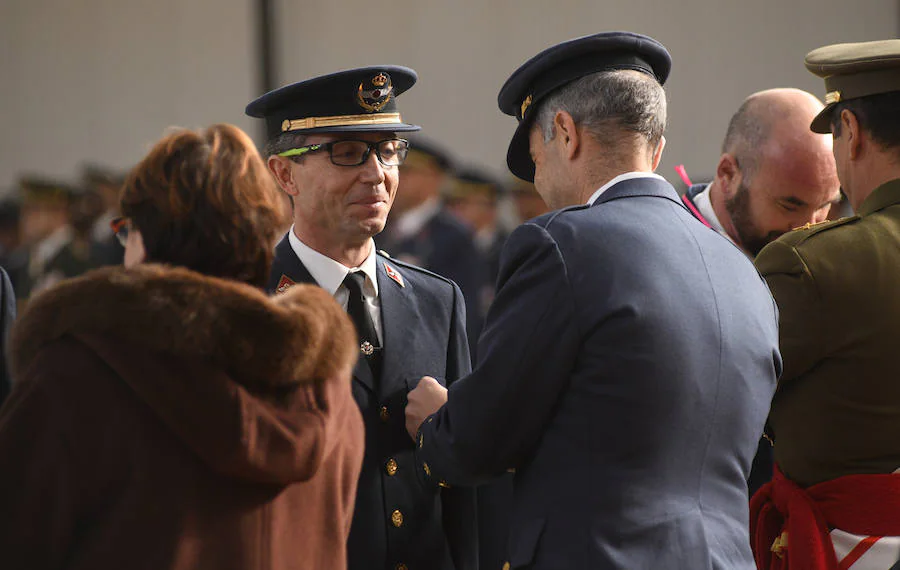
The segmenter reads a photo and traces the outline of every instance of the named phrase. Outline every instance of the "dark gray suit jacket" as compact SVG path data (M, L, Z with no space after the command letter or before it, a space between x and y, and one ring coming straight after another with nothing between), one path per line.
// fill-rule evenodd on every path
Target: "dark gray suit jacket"
M753 569L748 533L747 478L782 364L778 350L777 310L767 288L749 260L739 250L693 218L670 185L662 180L644 178L619 182L592 204L551 213L520 226L507 241L500 267L499 290L478 347L478 363L472 374L450 387L448 404L422 424L420 455L438 475L452 482L476 482L516 468L508 553L512 568L557 569Z

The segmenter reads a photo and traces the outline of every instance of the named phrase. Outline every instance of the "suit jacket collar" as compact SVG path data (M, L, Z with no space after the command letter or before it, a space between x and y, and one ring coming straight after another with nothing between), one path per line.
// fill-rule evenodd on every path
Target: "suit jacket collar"
M620 183L629 180L647 178L662 180L662 177L654 172L638 171L630 171L618 175L614 177L607 182L594 192L586 202L587 205L592 205L598 198L598 197L611 188Z
M390 380L398 376L397 372L404 369L403 339L407 333L404 329L404 324L415 318L415 296L414 285L405 276L403 267L380 255L376 255L376 266L383 335L382 344L381 380L378 392L389 393L391 389L387 384ZM283 276L297 283L318 284L295 254L286 235L276 247L272 273L268 290L274 291ZM353 371L354 378L371 391L376 392L376 383L369 367L361 357ZM398 276L399 281L388 275L387 266Z
M863 202L860 206L858 213L861 217L868 215L892 205L900 203L900 179L895 179L881 185L872 192Z
M319 285L299 259L293 249L286 234L276 247L271 276L268 288L270 292L274 292L284 276L294 283L305 283ZM357 361L353 371L353 378L371 391L375 392L376 384L371 369L362 356ZM385 314L382 308L382 317Z
M610 201L618 199L636 197L656 197L670 200L686 210L688 210L681 201L676 191L667 181L656 178L637 178L621 181L602 193L593 203L591 208Z
M684 195L688 198L693 201L698 195L704 191L709 187L710 183L701 183L697 184L694 184L690 186Z
M318 283L322 287L333 296L339 289L350 270L341 263L315 250L304 243L293 233L293 226L287 235L292 249L296 256ZM358 268L372 283L377 298L379 288L376 276L376 253L374 241L370 239L370 253Z
M293 251L287 233L284 238L276 245L270 280L267 288L271 294L275 292L282 277L286 277L292 281L298 283L306 283L317 284L311 275Z

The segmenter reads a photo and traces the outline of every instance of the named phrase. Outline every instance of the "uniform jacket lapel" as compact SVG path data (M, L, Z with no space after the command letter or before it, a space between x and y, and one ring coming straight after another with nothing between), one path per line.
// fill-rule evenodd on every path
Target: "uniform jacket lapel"
M383 339L381 386L380 390L382 396L392 392L392 387L386 384L403 375L398 373L404 369L404 355L402 350L404 334L404 323L408 324L416 318L412 313L411 298L408 289L409 285L403 278L399 268L380 256L377 259L377 275L381 308ZM395 274L399 276L399 282L388 275L385 267L386 263L390 265Z
M278 287L283 277L286 277L295 283L304 283L318 285L309 272L296 255L291 246L287 235L276 245L268 289L270 293L274 293ZM357 361L353 371L354 379L371 391L375 393L375 382L370 367L362 356Z
M270 278L267 289L270 293L275 293L283 278L285 277L295 283L305 283L318 285L309 272L301 262L294 252L290 244L287 233L282 240L277 244L270 274Z

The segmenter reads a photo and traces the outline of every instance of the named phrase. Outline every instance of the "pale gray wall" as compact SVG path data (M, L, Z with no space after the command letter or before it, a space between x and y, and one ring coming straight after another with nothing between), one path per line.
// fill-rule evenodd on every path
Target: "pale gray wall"
M897 37L898 11L897 0L769 0L738 2L727 0L468 0L409 2L358 0L277 0L279 46L276 70L281 84L353 66L383 63L408 64L420 73L420 83L400 100L405 118L423 125L427 134L447 143L460 157L505 173L504 152L515 121L496 110L496 93L508 74L524 60L557 41L602 30L627 29L652 35L669 47L676 63L668 86L671 118L667 150L660 173L674 180L672 165L684 162L696 178L712 171L728 118L749 92L775 86L798 86L822 96L822 84L804 70L801 60L806 51L827 43ZM169 125L197 127L220 121L232 122L257 136L260 126L243 115L243 106L258 93L255 0L0 0L0 191L26 171L73 178L81 161L91 160L122 168L134 164Z
M0 0L0 162L0 190L11 187L19 173L34 172L60 177L76 177L80 163L88 159L122 169L138 161L169 126L197 127L227 121L252 130L254 122L243 116L243 106L255 94L256 70L254 0Z
M342 68L381 63L402 63L418 70L421 81L400 100L404 118L424 126L423 132L449 144L464 160L479 162L505 174L505 152L516 121L498 111L495 97L504 80L519 65L544 48L563 40L604 30L624 29L651 35L666 45L674 57L673 73L667 86L670 104L668 146L659 172L674 182L673 165L683 163L698 178L713 171L727 122L744 97L759 89L793 85L824 96L823 84L803 68L804 54L827 43L895 38L898 26L897 0L767 0L738 2L733 0L461 0L438 2L380 2L345 0L338 2L302 2L278 0L283 52L279 67L282 83Z

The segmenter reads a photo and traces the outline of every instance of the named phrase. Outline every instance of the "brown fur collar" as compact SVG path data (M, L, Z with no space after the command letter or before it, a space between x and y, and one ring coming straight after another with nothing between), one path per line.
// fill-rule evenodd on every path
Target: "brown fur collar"
M271 298L249 285L206 276L186 269L147 264L128 270L121 267L100 269L60 284L33 298L15 325L11 339L11 369L15 377L21 377L42 346L64 336L86 334L108 336L116 342L136 343L158 353L203 360L226 371L236 381L249 389L276 389L324 379L353 364L356 354L354 328L345 313L324 290L314 286L296 285L284 294Z

